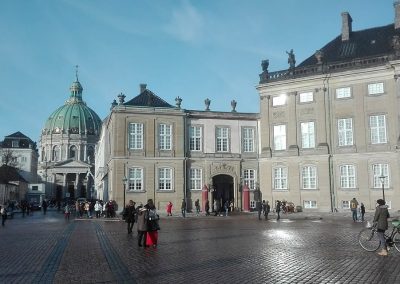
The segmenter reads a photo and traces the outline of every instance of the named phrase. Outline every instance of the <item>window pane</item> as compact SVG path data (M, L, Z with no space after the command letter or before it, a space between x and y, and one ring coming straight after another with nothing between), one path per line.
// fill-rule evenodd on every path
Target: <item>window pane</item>
M385 115L379 115L375 116L370 116L370 125L371 139L371 143L374 144L387 143L386 130L386 122Z
M305 148L314 148L315 146L315 137L314 126L314 122L307 122L305 123L301 123L301 127L302 143L302 147Z
M311 92L306 92L304 93L300 93L300 103L311 102L313 101L313 93Z
M278 96L274 96L272 99L272 105L275 106L285 105L286 101L286 95L285 94Z
M275 125L274 128L274 146L275 150L285 150L286 148L286 125Z
M380 94L384 93L384 88L383 83L376 83L372 84L368 84L368 94L371 95Z
M350 87L345 87L347 88L340 88L336 89L336 96L338 99L343 98L347 98L351 97L351 91Z

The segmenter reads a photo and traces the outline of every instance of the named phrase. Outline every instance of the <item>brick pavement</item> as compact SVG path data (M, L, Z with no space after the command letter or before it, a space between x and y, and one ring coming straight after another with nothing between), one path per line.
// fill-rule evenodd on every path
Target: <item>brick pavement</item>
M281 221L258 221L255 214L244 214L228 217L196 217L192 215L185 219L178 217L162 217L160 222L159 245L157 249L137 247L136 235L127 235L125 222L90 219L65 221L60 214L50 211L45 217L38 212L33 216L23 218L17 215L14 220L7 220L6 227L0 229L0 283L400 283L400 253L391 249L389 257L380 257L375 254L363 251L357 242L357 235L362 227L362 223L352 223L350 215L345 214L296 214L284 216Z

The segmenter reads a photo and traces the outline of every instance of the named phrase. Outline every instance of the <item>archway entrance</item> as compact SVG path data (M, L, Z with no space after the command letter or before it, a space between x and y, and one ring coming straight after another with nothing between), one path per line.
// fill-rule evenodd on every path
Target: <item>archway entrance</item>
M234 199L234 182L233 177L224 174L220 174L213 177L212 182L213 180L213 187L214 189L212 199L213 197L213 205L215 200L219 203L219 208L223 208L225 202L228 201L233 201Z

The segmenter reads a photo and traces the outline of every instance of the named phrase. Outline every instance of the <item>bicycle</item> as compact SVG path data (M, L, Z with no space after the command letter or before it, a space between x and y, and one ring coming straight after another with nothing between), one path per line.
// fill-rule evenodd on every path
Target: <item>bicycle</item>
M365 228L361 230L358 236L358 241L361 247L365 250L371 252L376 251L380 246L380 241L377 232L376 224L372 226ZM391 223L393 227L390 234L385 233L385 237L386 243L389 248L395 246L396 250L400 252L400 220L392 220Z

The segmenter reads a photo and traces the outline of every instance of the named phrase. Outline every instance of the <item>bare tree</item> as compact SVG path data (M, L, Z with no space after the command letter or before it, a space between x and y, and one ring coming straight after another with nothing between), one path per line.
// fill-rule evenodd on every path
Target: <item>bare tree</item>
M9 149L4 149L3 147L1 156L2 160L1 161L3 165L5 165L16 168L19 166L18 159L13 150Z

